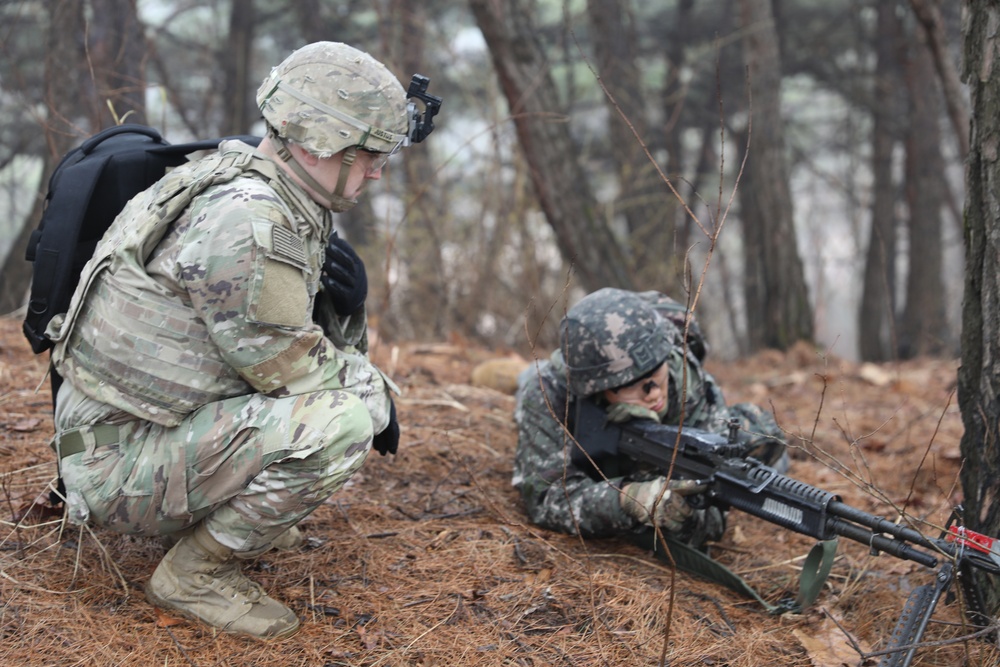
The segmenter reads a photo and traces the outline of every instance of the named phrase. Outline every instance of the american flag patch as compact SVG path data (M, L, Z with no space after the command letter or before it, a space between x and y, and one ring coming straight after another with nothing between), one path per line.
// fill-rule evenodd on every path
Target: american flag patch
M272 251L275 256L301 267L305 267L307 263L303 240L287 228L277 224L272 226Z

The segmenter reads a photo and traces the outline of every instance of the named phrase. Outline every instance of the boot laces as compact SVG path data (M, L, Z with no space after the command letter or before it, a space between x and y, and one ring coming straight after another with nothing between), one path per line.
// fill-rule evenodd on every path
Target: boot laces
M259 602L266 594L261 586L244 575L237 564L231 563L217 571L215 579L218 583L218 592L229 597L234 600L241 595L245 597L247 603L252 604Z

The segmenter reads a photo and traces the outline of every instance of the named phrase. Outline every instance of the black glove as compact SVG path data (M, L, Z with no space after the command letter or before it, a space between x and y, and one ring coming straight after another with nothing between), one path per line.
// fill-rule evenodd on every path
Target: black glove
M390 397L390 405L389 422L386 428L380 433L375 435L373 439L373 448L379 452L383 457L389 453L396 454L400 436L400 430L396 415L394 403Z
M325 251L325 259L320 279L337 314L346 317L358 311L366 300L368 287L366 270L362 261L348 242L333 232Z

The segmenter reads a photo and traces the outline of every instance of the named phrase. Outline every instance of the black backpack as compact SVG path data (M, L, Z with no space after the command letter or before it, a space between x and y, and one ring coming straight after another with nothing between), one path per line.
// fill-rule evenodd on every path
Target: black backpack
M30 297L22 329L35 353L40 354L54 345L44 332L52 317L66 311L79 279L82 268L92 255L99 240L128 201L162 177L169 168L183 164L190 153L216 148L222 139L209 139L171 146L154 128L136 124L127 124L109 128L91 137L64 156L50 178L43 212L38 226L31 234L25 258L33 264ZM260 137L241 136L234 137L256 146Z

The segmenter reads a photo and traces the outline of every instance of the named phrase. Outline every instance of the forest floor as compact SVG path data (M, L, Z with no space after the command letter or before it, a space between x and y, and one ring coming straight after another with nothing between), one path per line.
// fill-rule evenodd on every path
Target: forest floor
M931 580L932 571L843 540L831 574L815 605L801 614L774 615L724 587L677 572L649 554L620 540L583 541L530 526L510 481L515 439L509 371L527 362L507 357L488 380L472 371L496 354L457 341L374 346L373 357L405 390L398 404L403 439L396 457L372 456L353 479L301 525L307 544L294 552L268 553L248 567L251 576L300 615L303 628L291 639L269 644L221 634L159 614L143 599L142 588L164 551L159 541L70 526L44 504L27 511L57 477L54 457L47 444L53 429L45 357L33 357L20 332L20 321L8 318L0 322L0 665L392 666L591 665L656 665L711 666L851 667L878 664L873 654L886 644L909 591ZM933 535L958 500L959 442L962 426L954 394L957 361L925 360L875 366L850 363L798 347L785 355L769 351L741 361L709 364L731 402L750 401L772 408L793 445L790 476L839 494L854 507L894 519L898 507L928 522L924 531ZM798 572L813 541L734 510L726 534L711 553L773 602L795 595ZM941 605L913 665L1000 665L1000 653L984 643L947 641L963 632L958 604Z

